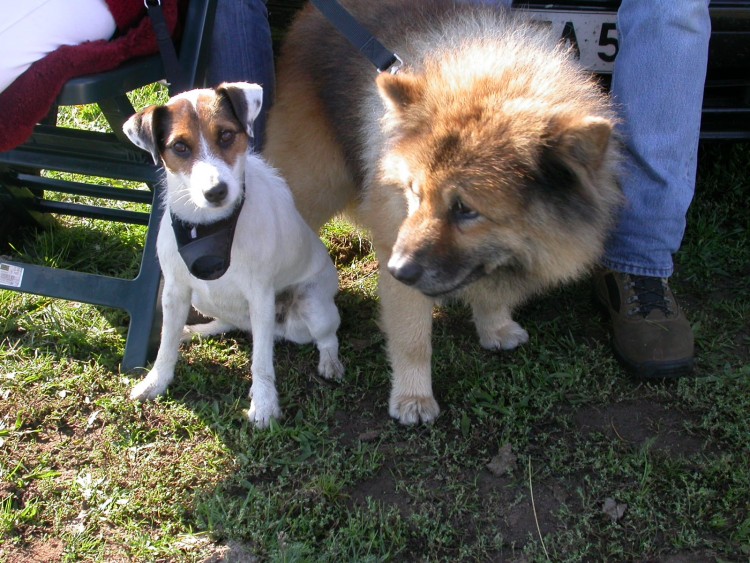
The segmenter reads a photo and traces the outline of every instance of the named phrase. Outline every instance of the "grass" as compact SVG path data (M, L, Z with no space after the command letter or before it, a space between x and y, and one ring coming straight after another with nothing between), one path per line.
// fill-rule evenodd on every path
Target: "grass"
M707 144L702 147L698 188L673 283L693 323L698 343L697 377L659 386L631 380L610 356L606 327L592 304L587 281L555 291L523 308L517 317L532 335L529 344L512 353L490 354L480 349L467 310L456 304L435 309L434 389L444 411L432 427L404 428L387 418L389 373L377 320L376 266L368 238L344 221L330 222L321 233L340 272L341 343L348 374L339 386L318 379L314 348L281 343L275 348L279 391L285 418L260 432L245 421L251 344L239 333L186 345L168 395L148 405L129 402L128 391L141 375L119 373L128 317L114 310L0 290L0 557L10 561L624 561L636 560L747 561L750 556L750 216L747 210L749 144ZM16 239L13 254L27 260L120 275L134 275L144 228L65 219L62 228ZM70 120L97 123L89 108L76 108ZM164 95L146 90L136 102L139 107Z

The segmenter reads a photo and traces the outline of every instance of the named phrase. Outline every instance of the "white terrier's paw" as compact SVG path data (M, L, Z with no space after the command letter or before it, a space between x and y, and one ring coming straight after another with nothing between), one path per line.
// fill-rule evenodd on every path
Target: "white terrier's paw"
M263 429L268 428L272 419L280 419L282 415L282 412L277 402L272 404L266 403L253 399L247 414L249 420L255 427Z
M261 385L253 385L250 390L251 404L247 414L249 421L259 428L267 428L270 424L271 419L280 419L282 415L276 390L273 386L268 387Z
M529 333L514 321L510 320L500 326L489 330L479 331L480 343L483 348L490 350L511 350L529 341Z
M154 399L164 393L173 378L173 374L164 374L153 368L143 380L138 383L132 390L130 394L131 400L137 400L142 401Z
M320 355L320 359L318 367L318 371L319 375L326 379L341 380L344 373L344 367L337 355L328 351L322 351Z
M433 396L397 396L391 395L389 407L389 412L390 416L396 419L402 424L407 425L411 425L419 423L431 423L436 419L440 412L440 408Z

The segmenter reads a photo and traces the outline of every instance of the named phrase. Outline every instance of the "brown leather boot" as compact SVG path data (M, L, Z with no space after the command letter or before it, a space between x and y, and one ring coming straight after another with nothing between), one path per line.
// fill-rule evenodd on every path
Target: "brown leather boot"
M676 301L666 279L633 275L606 270L600 270L594 276L594 286L597 298L610 315L613 333L612 343L615 355L625 367L641 378L675 378L690 374L693 368L694 340L691 326Z

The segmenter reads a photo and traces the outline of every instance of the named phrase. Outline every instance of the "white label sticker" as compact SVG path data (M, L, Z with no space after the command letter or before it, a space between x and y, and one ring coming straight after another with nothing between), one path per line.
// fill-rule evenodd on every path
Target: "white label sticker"
M23 268L9 264L4 263L0 263L0 285L3 285L16 288L21 286L24 270Z

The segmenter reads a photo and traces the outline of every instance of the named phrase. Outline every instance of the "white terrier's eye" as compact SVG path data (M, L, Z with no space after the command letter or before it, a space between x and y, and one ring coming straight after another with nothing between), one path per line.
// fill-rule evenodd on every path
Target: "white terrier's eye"
M233 143L235 138L236 134L232 131L225 130L220 133L219 138L219 144L222 146L227 146Z
M189 147L184 143L180 141L176 141L171 147L174 152L179 156L187 156L190 151Z

